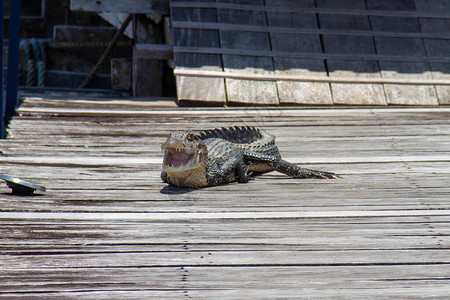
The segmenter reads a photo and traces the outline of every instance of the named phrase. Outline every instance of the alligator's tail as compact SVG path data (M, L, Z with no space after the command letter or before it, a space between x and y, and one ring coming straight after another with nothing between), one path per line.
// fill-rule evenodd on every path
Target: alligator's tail
M280 160L273 165L277 171L286 174L295 178L313 178L336 179L341 177L334 173L315 170L308 169L300 167L294 164L288 162L284 160Z
M247 150L244 150L243 155L244 159L250 162L264 164L275 170L295 178L313 178L336 179L341 177L334 173L315 170L308 169L300 167L295 164L290 163L280 158L279 156L267 155Z

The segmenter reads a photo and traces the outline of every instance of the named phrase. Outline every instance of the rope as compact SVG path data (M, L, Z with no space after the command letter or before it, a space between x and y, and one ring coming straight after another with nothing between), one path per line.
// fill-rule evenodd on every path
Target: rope
M26 81L26 86L35 86L37 82L37 87L44 87L46 78L46 54L45 47L46 43L44 40L34 39L27 40L26 39L21 41L20 48L24 51L25 55Z
M31 59L28 59L26 63L27 76L26 77L26 85L29 86L33 86L36 84L34 84L36 76L35 77L36 72L36 68L35 61Z
M26 81L26 85L28 86L32 86L34 85L36 69L34 58L33 49L31 44L29 40L22 40L20 44L20 48L24 50L25 56Z
M42 60L41 51L40 53L39 41L33 38L33 39L30 40L31 45L32 45L34 56L36 61L40 61Z
M37 86L40 87L45 87L46 73L46 67L45 62L41 61L38 61L36 65L37 69L38 76L37 81Z
M32 39L33 50L35 55L37 71L37 86L40 87L44 87L45 85L46 76L45 51L45 42L41 40Z

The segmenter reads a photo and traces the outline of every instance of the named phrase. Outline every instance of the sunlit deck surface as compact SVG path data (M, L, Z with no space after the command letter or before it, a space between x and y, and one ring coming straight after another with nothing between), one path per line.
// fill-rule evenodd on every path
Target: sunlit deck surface
M46 186L47 192L29 196L13 196L3 182L0 191L0 299L133 299L304 298L386 298L436 298L449 299L450 289L450 107L330 108L179 108L168 102L135 102L63 100L27 98L11 124L9 138L0 142L0 172ZM231 184L196 190L167 187L160 179L162 155L160 145L171 130L204 129L234 125L258 126L275 135L283 157L302 166L340 173L343 178L338 180L292 179L278 173L270 173L256 178L247 184Z

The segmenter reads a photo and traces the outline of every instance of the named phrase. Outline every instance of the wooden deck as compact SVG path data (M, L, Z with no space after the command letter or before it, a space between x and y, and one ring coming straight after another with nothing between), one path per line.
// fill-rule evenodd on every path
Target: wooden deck
M10 139L0 141L0 172L47 186L47 193L28 197L13 196L3 183L0 190L0 299L196 299L351 298L449 299L450 288L450 107L426 108L178 108L167 103L100 101L48 100L28 98L11 124ZM160 181L161 144L170 130L190 128L201 129L230 125L252 125L261 127L276 135L279 148L286 159L308 167L337 172L344 177L339 180L294 180L277 173L261 176L247 184L232 184L197 190L169 188Z

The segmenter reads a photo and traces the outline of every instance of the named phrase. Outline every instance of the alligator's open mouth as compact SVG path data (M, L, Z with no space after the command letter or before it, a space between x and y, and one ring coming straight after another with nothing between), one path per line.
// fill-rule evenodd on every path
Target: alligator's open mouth
M188 152L183 150L167 148L165 150L164 161L164 165L168 167L179 168L187 167L189 166L191 161L195 154L195 152Z
M163 145L162 148L164 152L163 168L167 170L168 168L177 170L179 171L184 169L185 170L189 169L196 168L200 162L199 154L197 148L185 147L183 148Z

